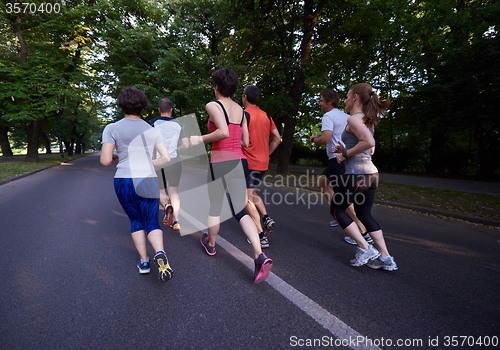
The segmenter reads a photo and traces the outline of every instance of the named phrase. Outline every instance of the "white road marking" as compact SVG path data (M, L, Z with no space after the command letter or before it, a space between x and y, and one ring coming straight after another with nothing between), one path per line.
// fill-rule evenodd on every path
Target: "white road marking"
M269 276L265 281L287 299L296 305L304 312L315 320L319 324L329 331L336 338L340 339L346 347L357 350L382 350L378 347L371 344L370 340L364 342L367 338L353 329L308 297L287 283L275 274L270 272ZM253 272L254 270L254 260L218 234L216 243L224 249ZM201 231L206 231L206 226L186 212L181 209L181 216L185 217L190 223ZM353 343L358 344L362 345L353 345Z

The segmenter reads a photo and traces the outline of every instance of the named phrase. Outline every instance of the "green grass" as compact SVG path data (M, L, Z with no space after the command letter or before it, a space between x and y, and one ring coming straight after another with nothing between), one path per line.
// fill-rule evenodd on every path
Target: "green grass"
M496 220L500 220L500 196L460 192L443 189L428 188L424 187L403 185L384 182L380 182L376 197L377 199L382 200L428 208L456 212L478 217Z
M67 161L73 159L78 158L85 155L75 155L70 157L66 156L63 158L59 155L54 155L53 157L43 158L39 158L39 162L35 163L34 162L18 161L0 163L0 181L19 175L32 171L40 169L45 167ZM88 153L84 154L88 156Z
M415 206L428 209L437 209L451 212L455 212L476 217L500 221L500 196L452 191L450 190L404 185L384 182L380 182L379 187L376 193L376 199L396 203ZM300 173L291 173L284 175L277 174L275 171L269 170L265 175L271 175L279 184L283 185L294 186L292 178L299 178L298 183L315 188L318 175L310 175L308 179L304 178L305 175Z

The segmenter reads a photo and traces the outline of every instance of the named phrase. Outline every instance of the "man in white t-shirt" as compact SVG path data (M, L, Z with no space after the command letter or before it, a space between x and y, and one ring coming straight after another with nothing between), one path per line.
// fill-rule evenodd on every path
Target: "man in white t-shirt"
M334 152L334 148L341 142L341 137L342 133L345 129L349 115L338 109L340 100L337 91L328 89L321 92L320 96L319 105L324 115L322 118L322 131L320 136L314 134L310 136L310 141L318 145L326 145L326 150L328 158L327 167L319 177L317 183L319 188L330 203L334 197L334 189L340 180L340 176L345 173L345 161L338 163L336 159L337 153ZM352 205L345 211L356 223L360 229L360 232L366 232L364 226L357 218ZM329 223L331 227L339 226L335 219ZM352 244L350 240L346 239L346 242ZM364 237L370 242L372 239Z
M183 125L179 123L172 117L173 111L173 104L169 99L165 98L159 101L159 111L161 116L148 121L155 129L159 131L170 153L171 161L157 173L160 189L160 202L164 212L163 225L171 227L175 232L180 230L179 218L180 206L180 198L178 192L178 188L182 170L182 162L178 152L188 148L189 146L189 141L185 132Z

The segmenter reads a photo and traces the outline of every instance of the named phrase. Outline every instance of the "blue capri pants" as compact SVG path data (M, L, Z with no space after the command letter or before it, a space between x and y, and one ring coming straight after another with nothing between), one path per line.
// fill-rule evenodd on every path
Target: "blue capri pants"
M159 196L158 181L156 177L136 179L128 178L114 178L114 186L117 197L125 212L128 216L130 220L130 229L131 233L143 230L148 234L152 231L157 229L161 229L158 221L159 209Z

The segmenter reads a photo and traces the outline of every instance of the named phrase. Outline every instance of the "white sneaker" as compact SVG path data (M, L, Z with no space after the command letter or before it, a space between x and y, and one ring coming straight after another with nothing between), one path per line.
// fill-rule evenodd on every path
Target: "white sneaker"
M339 226L339 223L335 220L333 220L329 222L329 226L331 227L335 227Z
M386 260L382 260L379 256L378 258L371 260L365 264L368 266L374 269L378 269L382 268L387 271L394 271L398 269L397 265L393 257L388 257L390 258Z
M380 256L380 252L373 246L370 245L368 249L363 249L358 247L356 252L355 259L351 260L350 262L352 266L361 266L367 263L369 260L374 259Z

